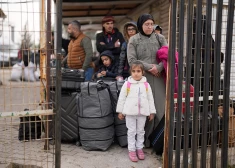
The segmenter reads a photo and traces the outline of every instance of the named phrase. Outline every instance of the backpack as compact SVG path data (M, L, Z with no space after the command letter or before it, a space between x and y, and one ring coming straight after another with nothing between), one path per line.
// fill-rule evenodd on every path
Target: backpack
M128 81L127 82L127 96L129 94L130 90L131 83ZM148 90L148 82L144 82L145 87L146 89L146 93Z

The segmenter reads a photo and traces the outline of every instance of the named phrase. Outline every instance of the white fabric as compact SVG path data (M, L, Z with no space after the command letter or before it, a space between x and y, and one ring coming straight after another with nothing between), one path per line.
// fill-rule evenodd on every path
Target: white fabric
M37 69L34 73L34 74L36 81L39 81L40 79L40 71L38 67Z
M121 90L118 101L116 111L125 115L136 115L140 114L143 115L148 116L153 113L155 114L156 112L152 91L152 90L149 84L148 85L148 90L146 90L146 87L144 83L146 82L146 77L143 76L141 80L140 81L136 81L130 76L128 79L128 80L131 84L129 93L127 95L127 82L124 83Z
M24 62L23 61L19 63L17 63L12 67L11 74L11 79L10 77L11 81L20 81L22 76L22 70L24 66Z
M135 116L131 115L127 115L126 118L126 124L128 131L127 133L128 137L128 150L131 151L135 151L144 147L143 142L144 144L144 139L145 131L144 129L146 120L146 116L140 115Z
M36 81L34 73L36 67L34 66L36 65L31 62L29 62L28 67L25 67L24 70L24 80L26 81L35 82Z

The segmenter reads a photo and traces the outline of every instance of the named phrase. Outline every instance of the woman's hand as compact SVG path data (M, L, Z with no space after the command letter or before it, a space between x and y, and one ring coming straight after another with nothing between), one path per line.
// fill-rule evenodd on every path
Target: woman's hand
M160 77L161 73L160 75L160 71L159 73L156 67L156 65L152 65L152 68L149 70L148 71L153 75L157 77Z
M118 116L119 119L122 120L126 117L121 113L119 113Z

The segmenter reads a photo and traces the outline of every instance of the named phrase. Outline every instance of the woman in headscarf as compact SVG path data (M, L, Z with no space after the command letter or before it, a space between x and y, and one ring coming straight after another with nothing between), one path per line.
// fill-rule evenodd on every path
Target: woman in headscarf
M164 36L160 34L156 35L153 30L154 22L152 15L148 14L144 14L139 17L137 22L137 26L139 33L131 37L128 44L127 55L130 66L134 61L138 60L142 62L144 66L145 71L145 75L152 89L156 111L156 115L154 119L150 122L146 121L145 132L145 147L150 147L150 143L148 139L149 136L159 123L163 116L165 111L166 88L163 77L161 76L161 72L164 68L162 62L157 62L156 57L156 52L163 46L168 45Z
M127 58L127 45L130 38L131 37L138 33L136 22L131 21L133 22L128 22L125 24L124 25L123 34L126 41L122 44L119 60L118 73L117 80L121 78L121 80L126 78L130 76L129 71L129 66Z

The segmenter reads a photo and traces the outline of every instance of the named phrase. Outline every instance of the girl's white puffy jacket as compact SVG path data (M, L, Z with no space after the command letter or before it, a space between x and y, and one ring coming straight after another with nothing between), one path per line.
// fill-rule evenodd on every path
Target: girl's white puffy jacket
M116 111L118 112L116 113L121 113L125 115L143 115L148 116L153 113L156 113L153 96L152 94L152 90L148 82L148 86L146 91L145 81L146 83L146 77L143 76L141 80L139 81L134 80L131 76L128 79L128 80L131 84L130 85L130 89L128 94L127 91L128 88L127 85L127 80L122 86L118 101Z

